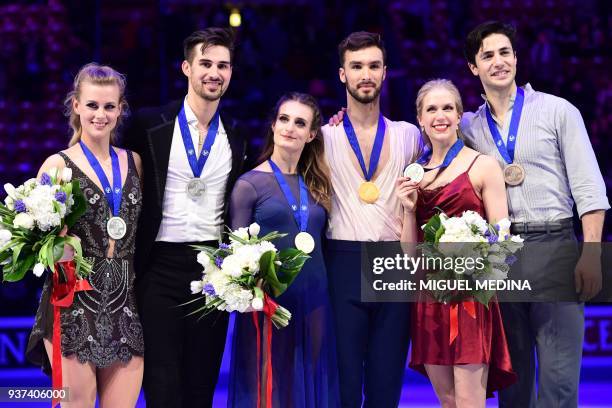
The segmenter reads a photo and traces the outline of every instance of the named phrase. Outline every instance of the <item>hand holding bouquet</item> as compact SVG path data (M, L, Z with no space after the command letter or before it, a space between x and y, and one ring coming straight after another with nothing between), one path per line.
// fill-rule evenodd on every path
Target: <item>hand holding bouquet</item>
M260 228L255 222L247 228L241 228L229 232L230 245L221 243L218 248L203 246L194 246L199 252L198 261L204 268L202 280L190 282L192 294L204 294L205 305L192 313L202 312L207 313L216 309L229 312L236 311L243 313L253 311L263 311L270 316L275 326L279 328L287 326L291 317L291 312L269 299L268 292L276 297L283 293L293 281L302 268L309 256L296 248L287 248L279 252L271 241L286 235L275 231L260 238L258 236Z
M475 282L489 280L503 280L507 279L510 267L516 260L514 253L522 247L523 240L519 235L510 235L510 222L506 217L494 225L490 224L474 211L466 211L459 217L449 217L443 213L433 216L422 228L424 232L424 244L418 246L426 257L435 260L440 260L439 265L445 265L448 260L471 259L475 261L468 267L463 261L461 268L457 262L448 262L455 267L445 268L440 268L435 272L427 275L429 280L461 281L466 280L464 287L469 290L436 290L432 291L436 300L447 303L472 298L487 306L494 294L494 290L479 289Z
M55 270L54 265L63 258L65 244L74 247L75 274L82 278L91 273L91 265L83 258L80 242L77 238L65 235L65 228L71 228L86 209L86 202L77 180L71 182L72 174L71 169L65 168L60 172L55 167L42 174L40 180L30 179L16 188L10 184L5 184L4 188L7 194L4 204L0 203L0 262L3 272L3 280L13 282L21 280L27 271L32 270L36 276L41 276L46 269Z

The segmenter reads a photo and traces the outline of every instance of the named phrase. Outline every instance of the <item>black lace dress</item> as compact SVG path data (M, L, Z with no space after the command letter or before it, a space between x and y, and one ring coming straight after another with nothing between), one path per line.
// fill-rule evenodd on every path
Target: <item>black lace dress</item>
M133 261L137 223L142 203L142 197L139 179L132 154L128 151L128 174L123 188L120 215L127 224L127 231L125 237L116 241L112 257L107 257L109 238L106 229L109 207L102 190L64 154L60 153L66 164L73 172L73 179L77 179L88 202L87 211L69 232L80 237L84 255L93 265L93 272L88 279L94 290L76 292L72 306L61 309L61 346L63 356L76 355L81 363L90 362L99 368L107 367L116 362L128 362L133 355L142 356L144 351L142 328L136 306L133 286L134 278ZM53 307L50 301L52 282L51 275L47 274L33 328L29 340L26 355L31 362L41 365L46 373L50 374L50 365L43 343L43 337L52 341L53 323Z

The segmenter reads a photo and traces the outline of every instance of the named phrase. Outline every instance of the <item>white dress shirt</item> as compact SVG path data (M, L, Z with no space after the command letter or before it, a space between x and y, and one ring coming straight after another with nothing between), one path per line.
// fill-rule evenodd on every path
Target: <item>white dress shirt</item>
M230 145L221 118L215 141L210 151L208 158L200 176L205 185L205 193L198 199L190 199L186 192L187 183L194 178L187 156L177 118L175 122L163 201L163 218L155 241L174 242L193 242L219 239L222 229L225 190L231 167L232 158ZM199 138L197 119L185 98L184 105L185 113L193 144L197 149Z

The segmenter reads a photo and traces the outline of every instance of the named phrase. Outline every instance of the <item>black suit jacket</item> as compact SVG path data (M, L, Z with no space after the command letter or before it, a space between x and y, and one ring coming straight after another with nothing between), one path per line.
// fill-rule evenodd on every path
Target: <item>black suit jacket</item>
M163 200L168 169L169 158L173 135L175 120L182 106L183 100L172 102L163 107L147 108L140 110L130 118L123 135L122 144L126 148L136 152L142 157L144 186L143 191L143 205L137 233L135 263L137 277L141 277L147 270L153 244L157 235L162 219ZM246 155L247 141L236 123L222 108L220 116L226 131L232 154L232 164L226 187L224 205L224 223L229 224L228 214L230 195L236 180L242 172Z

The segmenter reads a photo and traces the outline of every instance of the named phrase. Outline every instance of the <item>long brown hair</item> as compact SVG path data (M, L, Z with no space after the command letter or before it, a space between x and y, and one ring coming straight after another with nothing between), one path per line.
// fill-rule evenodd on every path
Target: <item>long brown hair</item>
M128 115L129 111L127 101L125 97L126 81L125 76L108 66L101 65L94 63L89 63L82 67L74 79L72 89L67 95L64 102L66 116L69 118L69 123L73 133L69 142L69 146L72 146L80 141L82 130L79 116L74 110L72 101L80 99L81 87L84 82L88 82L95 85L117 85L119 89L119 103L121 110L121 114L114 129L111 130L111 143L115 141L116 132L122 122L122 119Z
M310 192L317 202L329 212L331 205L331 184L329 174L329 169L324 158L324 147L323 136L321 130L322 118L320 109L315 98L308 94L295 92L291 92L284 95L280 98L275 107L268 128L263 152L258 159L258 164L262 163L270 158L274 149L274 133L271 127L276 121L281 106L288 101L295 101L311 108L313 114L313 118L310 130L315 132L315 138L305 145L298 162L297 169L298 173L301 174Z

